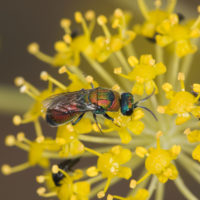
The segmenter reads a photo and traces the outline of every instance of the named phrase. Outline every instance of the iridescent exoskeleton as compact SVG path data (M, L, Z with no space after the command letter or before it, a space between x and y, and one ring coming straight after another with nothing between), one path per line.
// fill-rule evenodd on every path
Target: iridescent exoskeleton
M140 107L145 109L153 115L155 119L157 119L151 110L145 107L137 105L138 103L147 99L151 97L154 93L154 92L150 95L143 99L137 102L134 102L134 96L130 93L122 93L121 95L116 91L100 87L96 88L92 88L87 90L83 89L79 91L63 93L53 96L45 100L43 103L46 108L46 119L48 123L52 126L58 126L72 121L73 126L80 121L83 116L86 112L91 112L97 124L96 114L100 114L108 119L113 121L115 120L106 113L108 112L116 112L120 110L123 115L130 116L133 112L136 107Z

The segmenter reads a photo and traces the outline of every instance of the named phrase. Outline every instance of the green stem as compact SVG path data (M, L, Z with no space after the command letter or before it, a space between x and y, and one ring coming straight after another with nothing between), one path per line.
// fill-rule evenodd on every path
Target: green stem
M180 160L180 162L184 162L186 164L183 166L187 167L189 171L190 170L192 171L196 170L196 172L198 172L200 176L200 165L197 163L192 159L185 154L183 153L181 153L179 158L178 161ZM190 167L188 168L188 164Z
M174 51L173 57L172 64L171 62L170 68L168 74L168 80L170 80L169 82L174 86L176 86L176 82L178 74L180 59L176 54Z
M172 13L176 5L177 0L167 0L169 1L168 5L166 9L169 13Z
M163 74L162 74L158 76L157 79L157 86L159 90L158 97L159 102L162 104L165 102L163 102L164 98L164 93L160 90L162 90L162 84L164 83L164 79L165 75ZM156 62L161 63L159 62L163 62L163 48L156 44L155 46L156 58Z
M109 86L114 86L112 85L118 84L116 82L100 64L94 60L88 57L87 55L83 54L84 58L88 61L91 66L98 74L98 75L102 77Z
M96 143L111 144L120 144L121 142L121 140L117 138L102 137L98 137L85 135L79 135L79 139L83 141Z
M185 79L187 79L187 76L190 74L188 73L192 66L191 66L194 56L194 54L190 54L186 56L185 56L183 60L183 63L181 67L181 72L183 72L185 76Z
M14 114L16 113L21 114L25 112L29 107L33 101L33 100L26 95L19 93L18 89L17 89L14 87L7 85L2 85L4 86L0 86L0 111L1 113L10 114Z
M153 194L153 193L156 188L158 181L157 177L154 175L151 181L148 189L149 193L148 199L146 200L150 199Z
M86 82L86 80L83 74L83 73L80 68L75 66L68 67L70 70L71 71L79 77L82 82Z
M139 7L142 13L146 20L148 20L149 16L148 11L149 13L149 11L144 1L142 0L137 0L138 4Z
M53 61L53 58L50 56L49 56L46 54L42 52L39 51L35 54L33 54L35 57L42 61L51 65L52 65Z
M104 181L95 187L94 187L90 193L90 198L94 197L97 193L103 189L107 181L106 179L105 181ZM115 178L111 180L110 187L120 180L120 178Z
M155 198L155 200L162 200L164 195L164 190L165 188L163 183L159 182L158 183L158 187L156 191Z
M137 57L137 56L136 52L132 43L128 43L130 44L127 44L124 48L126 52L127 55L129 56L133 56Z
M35 130L37 138L38 137L44 136L43 135L40 123L38 119L37 118L34 122Z
M124 56L122 52L123 51L118 51L116 52L115 53L115 54L119 61L123 67L123 68L126 72L126 73L130 72L130 67L127 62L127 61Z
M87 181L88 183L93 184L101 180L102 180L102 176L100 175L97 176L89 179L87 179Z
M174 181L175 183L175 184L179 190L183 195L185 197L189 200L198 200L198 199L187 187L184 183L180 176Z

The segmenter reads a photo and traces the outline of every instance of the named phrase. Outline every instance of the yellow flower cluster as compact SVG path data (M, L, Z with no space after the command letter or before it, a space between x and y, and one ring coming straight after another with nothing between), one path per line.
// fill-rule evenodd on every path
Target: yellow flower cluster
M96 17L94 11L87 11L84 16L81 12L75 12L75 22L82 26L83 33L75 33L71 28L71 19L62 19L60 24L65 32L62 39L54 44L56 52L54 56L49 56L41 52L37 43L33 43L28 46L28 51L41 60L59 68L58 73L67 75L70 82L67 86L56 79L45 71L41 72L40 78L47 83L47 89L40 91L22 77L16 77L15 84L20 88L20 92L27 94L33 99L33 103L29 110L22 116L17 115L13 116L13 122L16 126L32 122L35 128L36 138L32 141L26 138L24 133L20 132L16 135L8 135L5 140L6 146L15 146L27 152L27 162L12 167L6 164L2 166L2 172L6 175L39 165L44 170L42 175L37 177L37 182L43 183L47 186L38 188L37 193L43 197L56 197L61 200L89 200L95 196L109 200L145 200L150 199L155 191L156 200L164 200L164 185L168 180L172 180L185 198L193 200L199 199L186 185L182 179L179 172L180 163L194 180L200 181L200 144L195 147L193 143L200 143L200 133L199 127L200 109L199 103L200 95L200 83L194 83L192 89L186 90L185 81L188 77L192 59L197 51L197 42L200 35L199 23L200 17L194 20L186 20L183 24L177 14L173 12L176 2L175 0L169 1L166 10L161 10L161 0L155 0L155 10L150 11L143 0L138 0L139 7L145 19L143 23L129 28L131 17L130 13L125 12L120 9L116 9L111 17L110 28L108 18L103 15ZM138 34L154 40L155 52L150 51L137 57L133 42ZM58 126L54 136L49 136L46 129L42 130L40 120L48 121L49 104L53 104L56 109L51 114L52 120L59 119L62 123L48 124ZM131 192L124 197L122 192L118 195L109 188L122 179L126 179ZM81 58L85 58L96 74L85 76L80 65ZM98 36L92 36L96 21L104 33ZM66 160L65 164L53 165L52 159ZM103 89L98 85L105 85L109 90L102 94L97 88ZM108 69L102 64L108 60L113 66ZM136 168L145 169L138 177L135 172ZM82 161L88 166L80 170ZM171 46L171 52L167 51L166 46ZM96 157L95 162L91 161L89 157ZM63 95L71 98L62 100ZM123 110L128 111L125 115ZM166 59L171 61L165 63Z

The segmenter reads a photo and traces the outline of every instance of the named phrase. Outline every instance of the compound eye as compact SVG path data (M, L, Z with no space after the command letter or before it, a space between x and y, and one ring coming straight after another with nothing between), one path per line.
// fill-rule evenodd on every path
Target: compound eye
M129 116L132 115L133 112L133 109L129 109L124 113L124 115ZM123 114L123 113L122 113Z

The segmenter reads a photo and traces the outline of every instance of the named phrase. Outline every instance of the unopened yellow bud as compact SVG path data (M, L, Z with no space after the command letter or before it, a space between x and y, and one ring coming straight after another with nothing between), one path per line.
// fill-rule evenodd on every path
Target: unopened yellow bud
M171 151L174 157L175 156L176 156L180 154L181 150L181 146L179 145L173 145L171 149Z
M112 90L117 91L121 90L120 89L120 86L117 84L115 84L112 88Z
M193 84L193 91L199 93L200 93L200 84Z
M48 73L46 71L42 71L40 74L40 78L45 81L49 80L48 79Z
M97 23L101 26L106 24L107 23L107 19L104 15L100 15L97 19Z
M108 200L113 200L113 196L110 194L108 194L107 199Z
M130 56L128 59L128 61L129 65L133 67L137 64L138 64L139 61L138 60L135 56Z
M105 196L105 192L103 191L101 191L97 193L97 196L99 199L104 197Z
M144 158L144 157L148 152L146 148L139 146L135 148L137 149L135 151L136 155L142 158Z
M42 176L37 176L36 179L37 182L40 183L44 183L45 181L45 176L40 175Z
M71 23L72 22L68 19L61 19L60 24L62 28L66 28L70 27Z
M72 38L69 34L65 34L63 37L63 40L68 44L70 44L72 42Z
M89 83L93 83L94 80L93 77L88 75L86 78L86 81Z
M63 66L59 68L58 73L61 74L65 73L67 71L66 66Z
M92 10L88 10L85 14L85 18L89 21L93 20L95 17L95 12Z
M19 115L15 115L13 118L13 124L17 126L21 124L22 120L20 116Z
M113 30L114 29L118 27L119 25L119 21L120 23L119 19L114 19L112 25Z
M186 128L188 129L185 129L184 133L185 135L189 135L191 133L191 129L190 128Z
M27 87L28 86L24 85L22 86L21 86L19 91L21 92L19 93L25 93L27 91Z
M7 146L11 146L15 145L16 140L14 136L12 135L8 135L5 139L5 145Z
M83 19L83 17L81 13L82 12L75 12L75 20L77 23L81 23Z
M47 190L43 187L41 187L36 190L38 191L36 191L39 196L42 196L46 191Z
M6 164L4 164L1 168L2 173L5 175L10 175L12 171L10 166Z
M197 8L197 12L200 13L200 5L198 5Z
M160 8L160 7L162 4L161 0L155 0L155 4L156 8Z
M136 187L137 183L138 182L134 179L133 178L130 182L130 183L129 187L133 189Z
M117 17L122 17L123 15L123 11L121 9L117 8L114 12L114 16Z
M18 86L18 87L23 85L24 83L25 82L23 77L16 77L14 80L15 85Z
M19 132L17 135L17 140L21 142L24 141L25 137L25 134L23 132Z
M161 135L162 136L163 135L162 131L158 131L156 134L156 138L159 139Z
M114 74L121 74L122 70L122 68L120 67L116 68L114 68Z
M184 73L179 72L178 75L178 80L183 80L184 82L185 78Z
M98 171L96 167L94 166L90 167L89 167L86 172L89 177L93 177L98 175Z
M167 168L164 172L163 174L167 177L173 176L172 175L172 169L171 168Z
M45 137L44 136L40 136L36 138L36 142L38 143L42 143L45 139Z
M52 173L54 173L55 174L59 172L59 168L58 165L53 165L52 167L52 171L51 169Z
M168 92L172 90L173 88L173 86L169 83L165 83L162 85L162 89L166 92Z
M29 44L27 48L28 52L32 54L36 54L39 50L39 46L38 43L34 43L36 42Z

